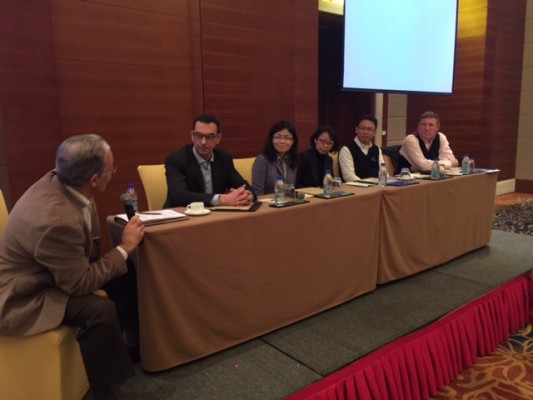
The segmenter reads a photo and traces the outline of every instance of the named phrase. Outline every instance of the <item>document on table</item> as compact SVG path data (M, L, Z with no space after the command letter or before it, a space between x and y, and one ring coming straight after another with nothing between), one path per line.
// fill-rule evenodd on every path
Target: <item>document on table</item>
M157 210L137 213L143 223L147 226L159 224L176 221L184 219L187 219L186 215L171 209L165 209L163 210ZM115 221L122 223L127 223L128 221L127 214L119 214L115 216Z
M377 185L375 183L371 183L358 181L353 181L355 182L345 182L346 185L361 187L372 187Z
M371 184L377 185L379 183L379 179L376 177L368 177L370 178L360 179L355 182L357 182Z
M416 173L411 173L411 177L414 179L426 179L431 178L431 176L430 174Z
M215 206L209 207L210 210L215 211L239 212L255 212L261 207L262 203L261 201L257 201L247 206Z
M362 187L369 187L376 186L378 183L378 178L372 177L368 177L370 178L361 179L351 182L345 182L345 184L353 186Z
M304 188L300 188L296 189L296 191L301 193L308 194L312 195L323 194L323 188L317 187L308 187Z

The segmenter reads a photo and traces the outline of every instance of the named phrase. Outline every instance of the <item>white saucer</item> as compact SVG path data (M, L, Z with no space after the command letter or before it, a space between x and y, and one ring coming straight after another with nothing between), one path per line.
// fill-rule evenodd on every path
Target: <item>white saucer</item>
M198 212L193 212L190 210L186 210L183 212L187 215L192 216L201 216L209 214L212 211L208 209L204 209L202 212L196 213Z
M446 174L450 176L461 176L464 174L461 172L454 173L452 172L447 172Z

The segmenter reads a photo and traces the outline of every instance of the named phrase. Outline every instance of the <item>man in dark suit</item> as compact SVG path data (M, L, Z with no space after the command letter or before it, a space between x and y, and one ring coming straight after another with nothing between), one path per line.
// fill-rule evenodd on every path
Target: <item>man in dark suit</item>
M203 202L207 207L212 205L243 206L249 205L255 200L252 189L235 168L230 154L222 150L215 148L221 140L220 123L216 117L210 114L201 114L194 120L191 135L192 143L166 157L165 163L168 193L164 208L186 206L192 202Z
M29 188L16 203L8 219L0 245L0 335L25 336L45 332L62 324L79 327L78 341L91 389L89 395L90 399L114 399L112 386L134 375L134 369L122 336L122 328L136 329L138 321L127 320L124 314L117 315L117 309L129 313L129 317L136 318L135 280L126 263L127 255L136 249L144 234L144 226L136 215L125 227L119 245L100 257L99 252L100 228L93 196L104 190L116 170L109 145L98 135L78 135L65 140L57 150L55 170L49 172ZM108 299L92 293L102 287L108 290Z

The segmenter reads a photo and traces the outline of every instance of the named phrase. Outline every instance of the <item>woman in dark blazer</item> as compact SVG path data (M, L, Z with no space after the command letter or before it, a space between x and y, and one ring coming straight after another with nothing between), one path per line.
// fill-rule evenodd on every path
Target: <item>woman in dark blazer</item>
M314 132L310 139L311 148L308 150L299 154L299 161L296 180L296 188L309 187L321 187L325 171L330 170L333 174L333 161L329 154L338 150L339 146L339 141L336 133L333 127L327 125L323 125Z

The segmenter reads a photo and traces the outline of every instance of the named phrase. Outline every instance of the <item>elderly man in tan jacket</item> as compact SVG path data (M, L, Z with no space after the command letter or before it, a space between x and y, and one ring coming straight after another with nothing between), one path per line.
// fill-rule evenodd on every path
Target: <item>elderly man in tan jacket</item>
M122 334L122 327L128 327L124 317L116 312L136 303L136 299L129 298L134 291L134 278L128 270L126 259L140 242L144 234L144 228L138 217L134 217L125 227L120 245L99 258L100 228L93 196L105 189L115 169L111 150L107 142L97 135L80 135L66 139L57 150L55 170L49 172L28 189L15 205L8 219L0 246L0 334L24 336L44 332L63 324L80 327L78 340L91 388L90 398L113 399L112 385L120 382L135 374ZM109 285L109 299L92 294L95 290Z

